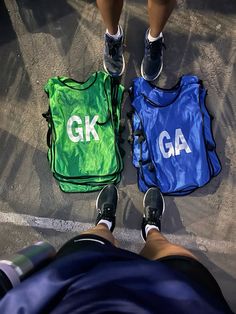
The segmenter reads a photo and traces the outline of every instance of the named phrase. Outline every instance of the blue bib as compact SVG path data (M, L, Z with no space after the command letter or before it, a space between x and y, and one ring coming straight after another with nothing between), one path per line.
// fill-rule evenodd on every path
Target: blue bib
M221 166L215 151L215 142L211 130L211 118L206 108L205 102L206 92L200 80L195 76L186 75L181 77L177 85L173 88L169 90L159 88L152 85L142 78L138 78L134 80L131 95L134 112L132 121L133 131L133 164L138 170L138 184L141 191L145 192L149 187L156 186L165 194L176 195L182 195L190 193L195 189L204 185L210 181L211 177L215 176L221 171Z

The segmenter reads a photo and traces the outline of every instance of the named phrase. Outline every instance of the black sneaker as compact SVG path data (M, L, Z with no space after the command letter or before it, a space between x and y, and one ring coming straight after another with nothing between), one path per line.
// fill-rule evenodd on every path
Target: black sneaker
M96 208L98 213L95 226L96 225L97 225L100 220L102 219L110 221L112 224L110 231L112 232L113 231L115 227L116 213L116 209L118 198L118 191L115 185L106 185L100 192L97 198L96 203Z
M123 55L123 31L121 27L119 26L121 34L120 38L116 40L107 34L105 34L105 47L104 51L103 64L105 71L109 74L114 77L118 77L121 76L124 71L125 67L125 63Z
M157 226L161 232L161 218L164 212L165 208L165 203L162 194L158 188L153 187L148 189L144 196L143 203L144 211L142 225L141 230L141 234L144 241L146 241L146 235L145 228L147 224Z
M145 46L144 57L141 64L141 74L144 79L148 81L154 81L160 74L162 70L163 66L163 47L165 47L164 42L164 38L162 37L153 42L148 41L148 35L149 29L148 29L145 36Z

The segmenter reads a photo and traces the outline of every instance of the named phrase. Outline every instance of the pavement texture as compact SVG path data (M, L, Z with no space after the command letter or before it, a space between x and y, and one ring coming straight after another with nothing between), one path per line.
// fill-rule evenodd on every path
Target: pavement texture
M86 80L94 71L102 69L102 59L104 26L94 1L67 0L0 0L0 178L0 251L2 256L13 252L38 240L47 240L58 248L67 240L93 224L96 214L94 207L97 193L83 194L66 194L60 191L50 172L46 156L47 149L46 140L47 125L41 114L48 109L47 97L42 88L50 76L65 75L80 81ZM210 112L214 117L213 130L217 146L217 152L222 164L222 172L206 186L185 197L166 197L166 212L163 221L163 233L176 243L184 245L194 252L215 277L232 309L236 311L236 213L235 209L236 185L236 105L235 101L236 79L235 65L236 49L236 2L231 0L180 0L165 29L164 35L167 48L165 52L163 72L156 85L171 88L181 75L191 73L198 75L203 81L208 90L207 105ZM127 140L130 131L127 125L126 113L130 108L130 99L126 96L123 103L123 120L126 125L124 148L126 152L125 165L121 182L119 186L120 200L117 211L117 229L115 233L122 247L137 252L142 246L139 227L142 215L142 194L138 191L136 183L136 172L131 163L131 150ZM122 79L124 86L129 87L133 78L140 75L140 67L143 51L143 41L148 19L145 1L130 1L125 2L121 20L125 35L125 51L126 69Z

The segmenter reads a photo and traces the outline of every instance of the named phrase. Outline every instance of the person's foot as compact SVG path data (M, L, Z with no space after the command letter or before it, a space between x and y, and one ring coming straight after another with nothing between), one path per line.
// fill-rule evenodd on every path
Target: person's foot
M149 29L148 29L145 36L145 47L144 56L141 65L141 74L144 79L148 81L154 81L160 74L162 70L163 66L163 47L165 47L164 43L164 39L163 36L156 40L152 42L149 41L148 38Z
M161 218L164 212L165 208L165 203L162 194L158 188L153 187L148 189L144 196L143 203L144 211L142 225L141 230L141 234L144 241L146 241L148 231L153 228L160 231L161 229Z
M103 64L105 71L109 74L114 77L118 77L121 76L124 71L125 67L125 63L123 55L123 31L121 27L119 25L119 29L121 34L119 38L115 39L111 36L108 35L110 34L105 33L105 44L103 60Z
M100 192L97 198L96 203L96 208L98 213L96 221L96 225L99 223L103 223L107 225L111 232L113 231L115 227L116 213L116 209L118 198L118 191L115 185L106 185Z

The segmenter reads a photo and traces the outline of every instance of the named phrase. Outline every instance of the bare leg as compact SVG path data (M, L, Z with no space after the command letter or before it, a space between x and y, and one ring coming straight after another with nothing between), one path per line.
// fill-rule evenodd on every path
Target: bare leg
M174 255L185 256L197 259L191 252L184 248L178 245L172 244L158 231L155 229L151 229L148 233L146 243L144 247L140 253L142 256L148 258L146 259L155 260L164 257Z
M113 245L117 246L118 244L117 240L116 240L111 232L106 225L102 223L95 226L95 227L88 230L80 234L82 235L87 234L91 234L99 236L107 240L113 244Z
M149 17L150 31L150 35L154 37L158 37L158 36L162 31L166 23L176 4L176 0L148 0L148 11Z
M108 30L108 32L112 35L116 34L118 30L118 27L119 21L123 6L123 0L97 0L97 5L100 11L105 25Z

